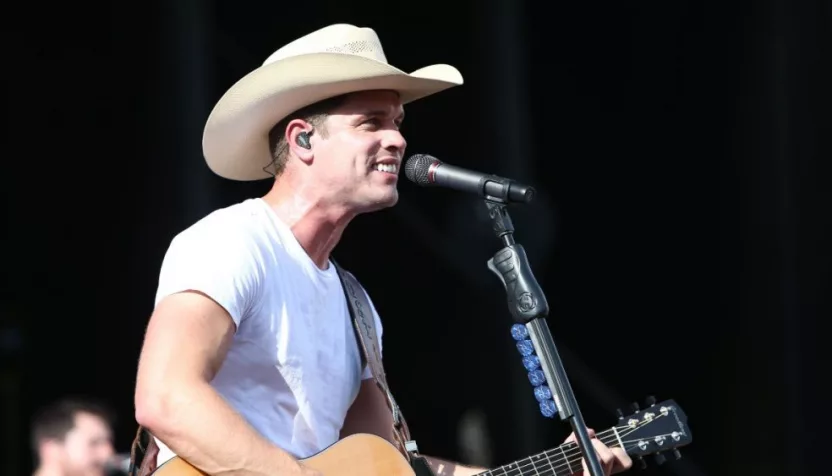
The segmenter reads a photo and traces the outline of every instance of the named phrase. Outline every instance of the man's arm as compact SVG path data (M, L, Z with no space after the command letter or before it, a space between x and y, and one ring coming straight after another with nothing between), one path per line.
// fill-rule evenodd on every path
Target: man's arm
M367 433L376 435L384 438L395 445L395 441L393 437L393 425L392 414L387 404L386 398L373 379L364 379L362 383L357 397L347 414L341 433L341 438L358 433ZM486 471L486 469L467 466L434 457L422 455L428 461L429 465L436 476L471 476Z
M190 464L209 474L218 475L311 475L316 473L305 469L292 456L265 440L211 388L210 383L225 357L235 330L235 324L226 310L204 294L193 292L184 292L171 295L161 301L151 317L139 360L135 401L136 420Z

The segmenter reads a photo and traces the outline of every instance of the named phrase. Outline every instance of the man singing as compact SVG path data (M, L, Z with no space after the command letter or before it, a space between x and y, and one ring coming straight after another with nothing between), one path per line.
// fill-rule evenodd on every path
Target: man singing
M159 450L147 467L163 464L175 455L207 474L273 475L321 475L302 459L321 452L349 434L372 433L394 443L391 412L367 366L363 366L341 281L330 257L347 225L358 215L394 206L398 201L397 182L407 143L399 130L404 118L404 105L463 83L461 75L452 65L436 64L407 74L389 64L374 30L338 23L315 31L278 49L259 67L234 84L215 106L204 129L203 152L210 170L230 180L274 180L268 194L215 211L180 233L172 241L162 263L156 299L140 357L135 400L137 421L153 435ZM629 467L631 461L621 449L611 450L595 439L596 448L607 473ZM486 471L428 457L429 466L438 475L471 475ZM370 304L380 347L382 322Z

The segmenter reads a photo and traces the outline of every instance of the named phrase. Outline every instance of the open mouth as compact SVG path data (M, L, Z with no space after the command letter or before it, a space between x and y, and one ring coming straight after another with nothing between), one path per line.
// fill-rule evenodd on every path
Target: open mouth
M397 174L398 170L398 166L394 164L385 164L379 163L374 165L374 169L377 171L383 172L391 174Z

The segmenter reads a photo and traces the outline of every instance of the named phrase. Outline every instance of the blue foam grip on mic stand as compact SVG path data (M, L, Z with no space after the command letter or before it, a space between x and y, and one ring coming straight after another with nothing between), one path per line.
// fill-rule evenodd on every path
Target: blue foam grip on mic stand
M533 387L535 397L538 402L541 413L548 418L554 418L557 414L557 407L552 394L551 390L547 384L544 372L540 369L540 360L535 354L533 343L529 338L528 331L524 325L520 324L514 324L511 328L511 335L516 342L516 346L518 351L522 357L522 363L528 374L529 381Z

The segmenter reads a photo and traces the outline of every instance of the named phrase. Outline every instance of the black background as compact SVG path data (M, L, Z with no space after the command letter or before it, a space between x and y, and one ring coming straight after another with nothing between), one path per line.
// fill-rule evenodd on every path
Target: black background
M269 183L230 183L210 174L200 155L203 120L225 89L283 44L329 23L346 22L376 29L391 63L409 71L438 61L457 65L467 84L410 106L405 131L411 153L429 153L456 165L513 177L538 187L539 200L510 212L551 307L549 322L588 425L600 429L615 423L615 407L651 395L675 399L687 413L695 440L677 463L647 470L648 474L805 474L824 465L821 415L826 411L816 383L825 376L819 322L830 316L829 180L830 132L830 3L820 0L721 2L438 2L238 2L145 2L117 7L31 4L27 11L7 14L5 75L8 143L3 177L7 216L4 229L3 354L3 475L28 472L27 421L34 408L65 394L85 393L105 398L120 412L117 446L126 452L134 431L132 395L138 350L152 305L160 259L173 235L213 209L266 192ZM458 421L467 410L486 413L492 458L478 463L501 464L558 444L569 432L568 424L541 418L509 335L510 320L501 288L484 264L499 248L476 198L449 191L419 189L403 180L398 207L357 219L335 254L369 289L385 323L385 355L390 383L424 452L464 460L457 442Z

